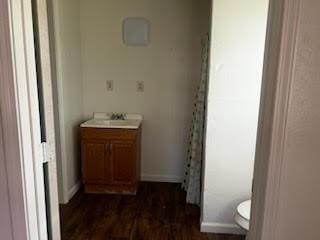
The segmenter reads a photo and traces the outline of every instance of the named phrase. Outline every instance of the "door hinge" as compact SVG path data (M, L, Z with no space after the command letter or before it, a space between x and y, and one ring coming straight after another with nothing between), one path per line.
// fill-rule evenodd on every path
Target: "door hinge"
M42 142L41 144L42 148L42 156L43 154L42 159L43 163L45 163L49 162L49 159L47 153L47 144L46 142Z

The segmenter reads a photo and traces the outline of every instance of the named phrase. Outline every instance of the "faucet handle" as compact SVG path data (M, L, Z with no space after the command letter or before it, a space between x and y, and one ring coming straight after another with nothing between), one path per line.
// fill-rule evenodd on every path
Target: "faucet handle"
M126 114L118 114L112 113L111 116L111 120L125 120Z

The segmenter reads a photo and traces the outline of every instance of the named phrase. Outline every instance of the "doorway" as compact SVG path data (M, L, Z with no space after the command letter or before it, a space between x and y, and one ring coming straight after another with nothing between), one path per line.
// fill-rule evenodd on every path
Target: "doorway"
M199 67L201 36L206 35L210 26L210 7L190 1L188 6L176 4L173 12L164 11L168 14L159 16L155 13L164 6L141 8L148 13L154 11L154 17L161 20L150 21L165 31L160 34L154 31L151 24L151 45L145 48L130 48L124 47L121 37L121 24L124 16L119 17L116 13L124 11L129 17L130 13L127 6L118 5L110 1L110 7L106 6L101 2L94 6L85 1L79 2L75 1L61 4L50 3L48 8L52 10L51 18L49 22L52 45L52 60L55 69L54 74L54 93L56 129L56 137L59 180L59 191L60 203L68 203L81 190L80 149L79 125L90 118L94 112L108 111L115 112L143 111L146 118L143 144L146 149L143 153L142 180L146 181L167 182L179 183L183 174L183 164L186 146L187 130L190 119L190 108L194 91ZM142 85L140 79L144 79L143 83L144 93L136 92L136 84ZM152 53L152 44L156 45L160 48ZM165 161L148 161L154 158L165 159ZM171 23L174 30L163 27ZM150 76L144 74L143 67L149 71ZM163 122L171 123L164 128ZM139 12L134 6L129 8ZM120 43L120 51L115 51ZM153 115L155 108L158 115ZM148 17L153 20L153 14ZM105 26L107 21L111 26ZM158 139L153 136L163 136ZM108 17L118 19L114 21ZM162 99L169 99L167 103ZM146 52L139 56L140 52Z

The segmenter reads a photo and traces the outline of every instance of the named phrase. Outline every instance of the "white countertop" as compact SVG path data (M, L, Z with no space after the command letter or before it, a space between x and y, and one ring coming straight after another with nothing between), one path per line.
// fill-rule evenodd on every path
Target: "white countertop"
M136 114L126 114L125 116L125 120L111 120L110 118L111 114L107 113L94 113L94 118L80 125L81 127L86 128L100 128L121 129L137 129L139 128L141 124L143 119L142 115Z

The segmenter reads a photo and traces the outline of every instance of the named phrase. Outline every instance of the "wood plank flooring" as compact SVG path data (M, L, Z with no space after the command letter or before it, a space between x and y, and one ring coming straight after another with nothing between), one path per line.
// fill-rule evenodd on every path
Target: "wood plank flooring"
M61 218L62 240L167 240L243 240L244 238L240 236L214 235L209 235L200 233L199 219L200 217L199 208L191 205L185 204L185 193L181 191L179 184L161 183L148 183L144 182L140 184L137 196L105 195L92 195L84 194L82 190L71 200L69 204L61 206Z

